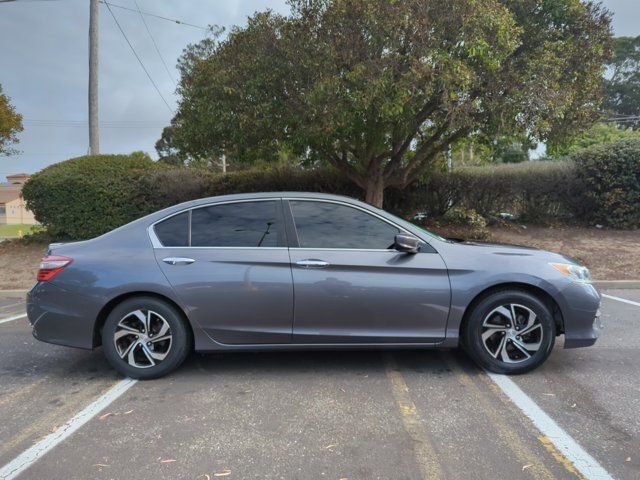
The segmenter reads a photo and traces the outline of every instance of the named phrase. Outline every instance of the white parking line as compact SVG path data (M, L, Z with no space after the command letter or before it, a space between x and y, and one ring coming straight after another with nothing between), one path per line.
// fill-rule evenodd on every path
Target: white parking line
M17 320L23 318L27 317L27 314L25 313L23 314L21 314L6 318L0 320L0 324L1 324Z
M0 468L0 479L9 480L13 480L21 473L27 469L40 458L75 432L91 419L122 395L138 381L128 378L119 382L105 393L73 417L70 421L58 428L55 432L48 435L5 465Z
M610 299L640 307L640 303L619 297L606 294L602 294L602 298L603 297Z
M0 310L8 309L8 308L17 306L25 304L24 303L24 301L21 301L21 302L5 305L0 306Z
M547 414L507 376L487 372L488 375L526 416L531 420L541 433L551 441L557 450L561 452L587 480L612 480L611 475Z

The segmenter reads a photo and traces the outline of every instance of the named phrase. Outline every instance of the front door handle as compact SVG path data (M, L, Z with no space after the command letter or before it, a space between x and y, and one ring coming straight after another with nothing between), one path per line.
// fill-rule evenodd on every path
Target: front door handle
M180 265L178 264L186 265L194 263L195 261L194 259L181 257L168 257L163 259L163 263L164 262L170 265Z
M296 265L306 268L321 268L326 267L330 265L329 263L321 260L315 259L304 259L306 260L301 260L296 262Z

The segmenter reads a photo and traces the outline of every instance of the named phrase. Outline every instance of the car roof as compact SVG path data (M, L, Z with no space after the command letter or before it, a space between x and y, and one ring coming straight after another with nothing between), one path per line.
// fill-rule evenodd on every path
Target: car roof
M361 206L373 210L377 210L376 208L357 199L347 196L314 192L284 191L276 192L261 192L232 194L202 198L182 203L169 208L179 210L213 203L242 200L246 200L272 198L304 198L324 200L331 200L343 202Z

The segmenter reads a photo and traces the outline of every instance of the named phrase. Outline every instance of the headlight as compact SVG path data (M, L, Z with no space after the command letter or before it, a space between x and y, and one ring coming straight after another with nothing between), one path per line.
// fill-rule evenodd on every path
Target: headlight
M591 283L592 279L589 271L586 267L578 265L573 264L557 263L550 263L550 265L572 280L577 282L586 283Z

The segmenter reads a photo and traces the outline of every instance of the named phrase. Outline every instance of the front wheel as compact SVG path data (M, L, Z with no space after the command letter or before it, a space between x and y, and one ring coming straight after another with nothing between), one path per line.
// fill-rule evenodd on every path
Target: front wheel
M115 307L106 319L102 334L102 343L107 360L119 372L129 377L139 379L151 379L163 376L176 369L186 358L192 346L191 331L184 321L182 315L171 305L159 299L151 297L136 297L125 300Z
M555 323L550 309L537 297L527 292L519 290L504 290L490 294L474 306L461 333L462 345L471 358L482 367L495 373L510 374L524 373L535 369L545 361L553 349L556 334Z

